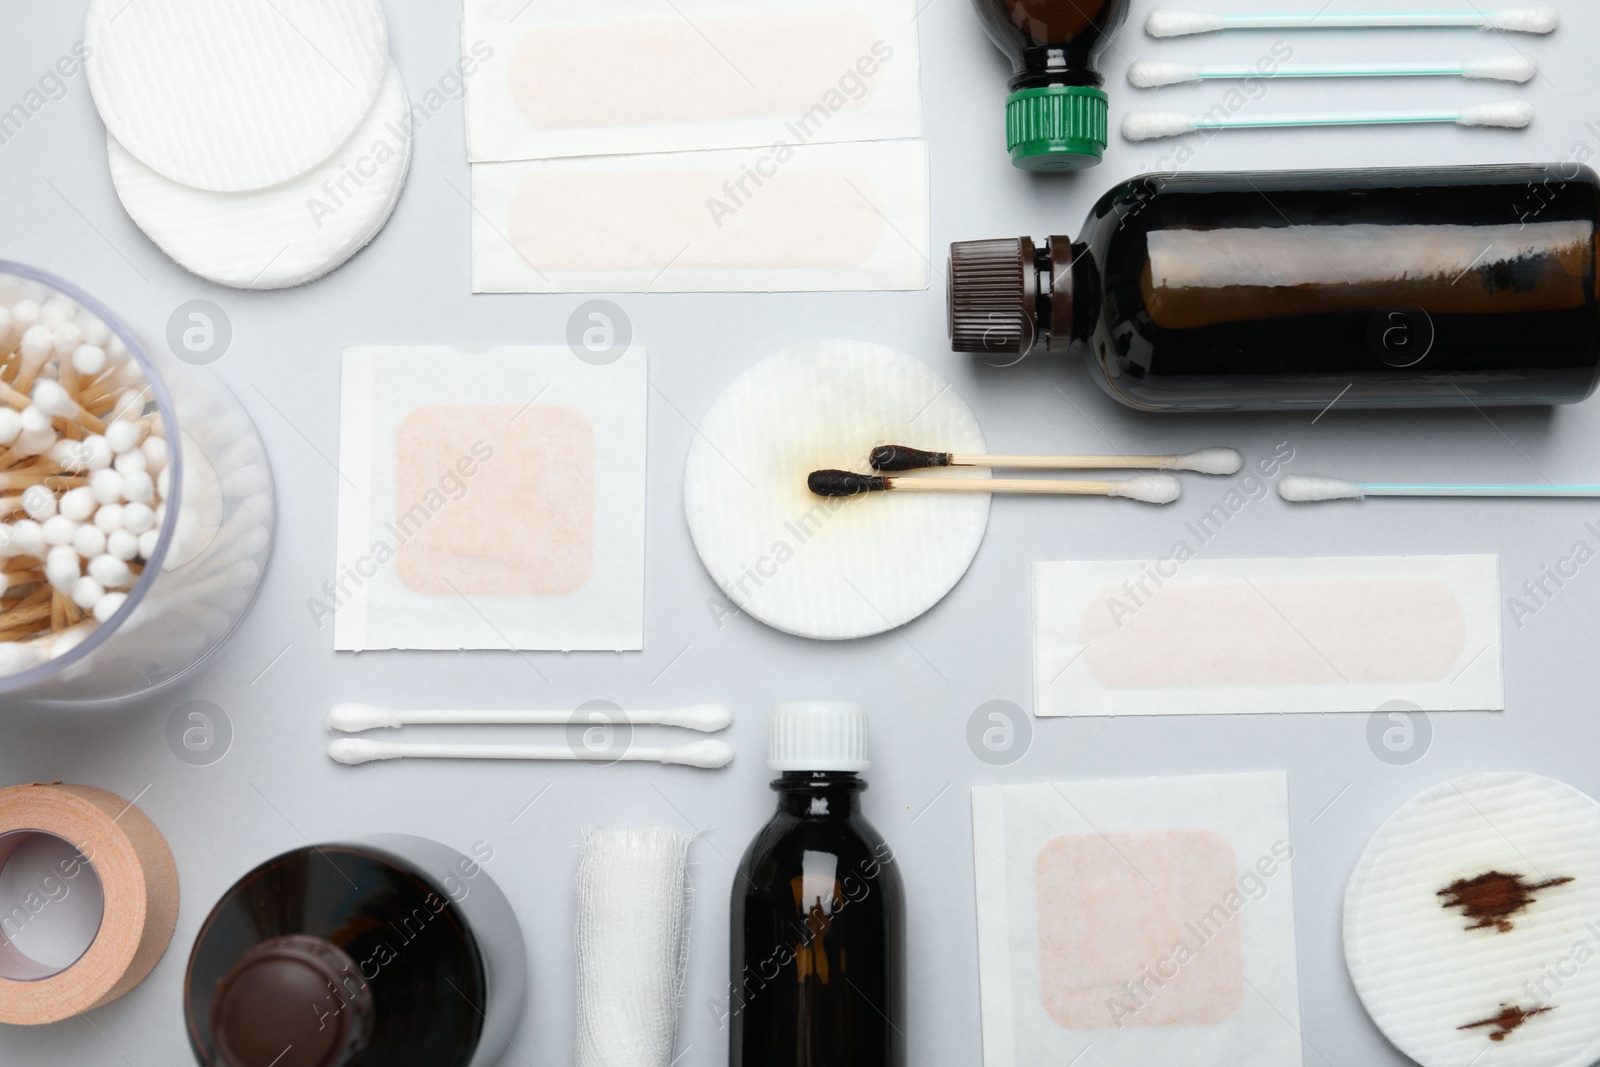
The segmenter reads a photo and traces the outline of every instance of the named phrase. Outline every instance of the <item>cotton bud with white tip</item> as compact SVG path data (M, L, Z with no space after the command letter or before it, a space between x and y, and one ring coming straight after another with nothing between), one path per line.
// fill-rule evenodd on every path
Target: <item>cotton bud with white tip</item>
M55 418L72 419L79 417L82 413L82 408L59 382L48 379L41 379L35 384L32 396L35 406L44 413Z
M53 429L34 430L24 430L11 445L10 452L16 456L34 456L46 453L58 441L58 436Z
M24 408L20 413L22 433L26 434L53 430L53 421L50 414L34 403Z
M95 512L97 501L92 489L87 486L80 486L67 491L59 498L58 505L60 514L77 522L87 521Z
M48 458L64 471L70 473L80 473L86 470L89 450L83 441L70 439L59 439L47 452Z
M113 469L125 476L135 473L145 473L147 469L147 463L144 453L136 448L125 452L117 456L113 463Z
M41 308L36 300L29 298L24 298L11 307L11 312L13 327L19 337L39 322Z
M42 522L57 514L58 502L54 492L44 485L37 484L27 488L21 495L21 503L26 514L31 518Z
M107 592L94 606L92 613L96 621L102 624L108 623L127 600L127 594L120 592Z
M105 589L91 577L86 576L79 579L72 587L69 595L73 603L79 608L87 611L92 609L105 594Z
M120 336L113 334L106 345L108 356L115 364L125 362L132 354Z
M0 407L0 445L9 445L16 440L23 430L20 413L10 407Z
M358 733L381 728L398 728L402 726L401 716L395 709L363 703L348 702L333 705L324 725L330 732Z
M52 328L55 354L62 359L69 359L75 351L83 342L83 333L74 322L66 322Z
M81 524L75 531L71 544L81 557L91 560L105 551L107 534L91 523Z
M88 575L107 589L127 588L133 584L135 576L127 562L109 554L101 554L91 559L88 566Z
M85 626L79 626L62 632L50 641L49 656L55 658L62 656L83 642L89 634L89 628Z
M158 473L156 479L156 491L158 496L163 499L169 498L170 492L170 467L163 467Z
M665 748L659 761L665 764L674 764L691 766L703 769L717 769L727 766L734 759L734 751L728 743L721 741L708 739Z
M124 529L119 529L107 534L107 554L124 561L131 561L140 555L140 543L138 535L133 534Z
M153 434L146 438L140 447L146 461L146 469L152 472L163 472L167 467L170 456L169 446L165 438ZM165 497L165 490L160 490L161 495Z
M122 501L123 483L123 476L114 470L107 468L94 471L91 475L88 487L93 494L95 500L101 504L110 504Z
M106 368L108 358L103 348L96 344L84 343L74 350L71 361L74 369L79 375L90 378L97 376Z
M137 536L137 555L146 560L153 558L159 542L159 529L151 529Z
M31 644L19 641L0 642L0 676L8 676L20 673L33 667L39 662L38 653Z
M41 324L30 326L24 333L18 348L25 366L35 368L41 365L54 352L54 336L50 328Z
M69 594L81 576L80 558L70 546L60 546L50 550L45 562L45 570L46 578L50 585L60 592Z
M1111 483L1107 496L1122 497L1145 503L1161 505L1171 503L1181 496L1181 484L1178 479L1170 475L1149 475Z
M119 502L100 506L94 513L93 521L95 526L108 535L122 528L122 513L123 507Z
M1277 486L1280 497L1286 501L1300 503L1344 499L1362 500L1365 496L1365 487L1360 483L1313 475L1284 475L1279 481Z
M112 335L109 326L96 316L89 312L85 311L80 313L75 320L82 332L85 343L97 347L102 347L109 342Z
M40 310L39 323L53 330L73 321L78 310L75 304L61 297L52 297L43 304Z
M13 555L25 555L42 561L46 552L50 552L50 544L45 543L45 528L30 518L23 518L17 522L11 523L11 536L6 543L6 550Z
M663 725L687 728L703 732L717 732L729 726L732 720L731 712L725 706L713 704L703 704L665 710L658 717L659 723Z
M143 502L128 502L123 508L122 519L122 525L124 530L135 535L142 534L152 529L154 525L154 514L153 509Z
M143 435L143 429L135 422L119 418L108 425L104 437L113 452L120 455L137 447Z
M44 520L41 525L43 537L47 545L56 546L67 546L71 544L79 527L79 523L62 515L58 514Z
M1242 454L1237 449L1222 447L1214 447L1201 450L1177 457L1168 465L1168 469L1185 470L1210 475L1231 475L1242 469L1244 460Z

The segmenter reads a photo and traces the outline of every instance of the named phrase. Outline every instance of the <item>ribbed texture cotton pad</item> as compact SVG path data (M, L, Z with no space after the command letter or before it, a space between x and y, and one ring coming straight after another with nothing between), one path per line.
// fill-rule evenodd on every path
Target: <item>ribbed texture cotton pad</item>
M95 103L110 133L134 156L157 173L186 185L214 191L240 191L264 188L301 175L324 160L349 138L375 101L389 63L386 26L379 0L91 0L84 34L91 53L86 66Z
M1344 938L1347 963L1361 1000L1381 1030L1403 1052L1425 1067L1585 1067L1600 1059L1600 909L1600 804L1562 782L1527 773L1489 773L1463 777L1429 788L1406 803L1375 833L1352 876L1344 900Z
M391 66L377 101L350 139L331 156L309 172L277 186L253 192L217 192L194 189L171 180L144 165L119 142L107 136L112 179L122 203L139 227L175 261L199 276L234 288L275 289L307 283L338 267L374 238L395 208L409 166L412 138L408 98L399 73Z
M711 407L691 447L685 477L685 510L697 550L710 575L733 603L776 629L821 640L857 638L893 629L921 615L947 594L969 567L985 532L989 510L988 494L887 492L849 498L821 498L810 493L805 480L813 469L867 470L871 448L892 443L938 451L985 453L983 437L971 411L945 380L920 362L898 351L865 342L832 341L804 345L770 357L733 382ZM987 477L987 470L943 468L918 477Z
M587 835L578 868L576 1067L669 1067L673 1058L688 936L688 849L693 837L664 827L595 830Z

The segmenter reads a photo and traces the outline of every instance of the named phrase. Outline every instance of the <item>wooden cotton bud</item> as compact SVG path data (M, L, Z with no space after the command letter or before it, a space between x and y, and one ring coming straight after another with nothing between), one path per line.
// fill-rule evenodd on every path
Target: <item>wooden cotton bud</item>
M35 666L39 660L38 652L30 643L22 641L0 641L0 676L14 675Z
M73 322L69 321L52 327L55 354L63 359L69 359L84 340L82 330Z
M141 502L129 502L123 507L122 524L124 530L135 535L144 533L152 528L155 522L153 510L146 504Z
M97 344L85 343L80 345L74 350L71 360L73 367L79 375L89 378L97 376L104 370L108 360L105 350Z
M140 449L146 460L146 469L154 473L162 472L167 468L170 457L170 452L168 444L165 438L152 434L141 444ZM158 489L161 496L165 497L165 490Z
M58 503L60 514L79 522L87 521L96 511L96 499L91 488L87 486L80 486L70 490L61 496Z
M58 514L44 520L41 524L42 535L46 544L53 546L70 546L79 527L79 523L62 515Z
M101 504L116 503L122 501L123 476L114 470L108 468L94 471L91 475L88 487L93 494L95 500Z
M108 592L95 604L92 613L97 622L104 624L110 621L111 619L127 600L127 594L120 592Z
M63 297L57 296L46 301L40 309L39 323L53 330L68 323L72 323L78 310L77 305Z
M48 458L64 471L70 473L80 473L86 470L91 455L92 447L87 440L60 439L47 452Z
M52 587L65 594L69 594L81 576L80 559L75 551L69 546L59 546L50 550L46 560L45 572L47 580Z
M116 456L112 468L125 477L134 473L145 473L147 469L147 461L143 452L137 449L133 449Z
M35 407L49 416L66 419L77 419L83 412L82 408L59 382L48 379L41 379L35 384L32 395Z
M123 561L131 561L140 555L140 542L138 536L124 529L118 529L107 535L107 554Z
M127 562L109 554L100 554L89 560L88 575L107 589L124 588L129 587L133 584L135 576Z
M0 445L11 445L23 431L20 413L9 407L0 406Z
M43 521L57 514L58 504L55 493L43 484L36 484L25 489L21 495L23 509L31 519Z
M19 350L25 365L35 368L41 366L54 350L55 343L54 336L50 328L41 324L36 324L27 328L21 339Z
M87 470L94 471L105 469L111 465L113 458L113 453L103 435L92 434L84 438L83 444L87 450Z
M119 418L108 425L103 436L114 454L121 455L137 447L143 435L143 429L135 422Z
M119 502L100 506L94 513L94 525L104 533L109 534L122 528L122 506Z
M138 536L138 555L142 558L147 560L153 557L159 542L159 529L153 528Z
M90 611L105 594L106 590L96 581L91 577L84 576L78 579L72 586L69 596L73 603L81 609Z
M79 526L74 532L71 544L81 557L91 560L105 552L107 536L105 532L94 525L86 523Z
M36 456L47 452L59 439L53 429L35 430L24 429L12 443L9 450L14 456L23 457Z
M154 481L147 472L141 469L121 474L121 495L124 500L132 503L147 504L153 501L155 497Z
M15 303L10 309L12 318L13 327L19 337L30 328L39 322L41 310L39 303L35 300L30 298L25 298Z
M50 642L49 655L52 659L62 656L83 642L87 637L90 631L89 626L75 626L56 635Z
M85 343L97 347L102 347L109 342L112 335L110 328L106 323L91 312L81 311L76 318L76 322L82 332Z
M41 524L36 521L29 519L16 521L10 527L10 536L5 545L6 551L13 556L26 556L39 559L45 558L48 547L44 538Z

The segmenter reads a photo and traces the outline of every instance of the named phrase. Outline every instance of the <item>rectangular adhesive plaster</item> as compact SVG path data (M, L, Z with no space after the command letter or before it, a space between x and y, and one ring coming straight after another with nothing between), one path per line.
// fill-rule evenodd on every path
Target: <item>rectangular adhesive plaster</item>
M580 4L530 3L526 0L466 0L462 39L469 159L484 162L906 138L921 136L918 51L912 0L590 0Z
M1299 1067L1301 1051L1286 777L1278 772L1179 778L978 787L972 791L985 1066L1003 1067L1072 1062L1092 1050L1093 1062L1111 1067Z
M644 567L646 354L636 346L604 365L581 359L566 348L352 348L344 351L341 405L338 575L316 600L333 618L337 650L497 648L536 650L632 650L642 648Z
M929 255L927 153L922 141L880 142L699 152L473 165L473 287L475 292L619 292L913 290L927 288Z
M1368 712L1402 701L1410 711L1503 710L1498 558L1481 555L1239 560L1173 559L1139 562L1038 563L1034 568L1035 708L1039 716Z

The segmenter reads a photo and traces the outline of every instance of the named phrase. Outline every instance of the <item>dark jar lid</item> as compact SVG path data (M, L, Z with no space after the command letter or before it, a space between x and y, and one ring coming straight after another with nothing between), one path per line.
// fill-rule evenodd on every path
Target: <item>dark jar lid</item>
M322 938L294 934L262 942L244 954L218 984L212 1003L211 1026L218 1062L226 1067L341 1067L369 1045L376 1008L370 986L359 974L357 963L346 952Z
M954 242L949 249L947 310L949 333L954 351L979 354L1027 354L1037 346L1063 349L1071 343L1074 308L1072 285L1073 252L1069 238L1054 236L1047 239L1042 257L1030 237Z

